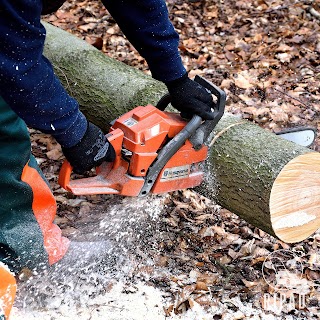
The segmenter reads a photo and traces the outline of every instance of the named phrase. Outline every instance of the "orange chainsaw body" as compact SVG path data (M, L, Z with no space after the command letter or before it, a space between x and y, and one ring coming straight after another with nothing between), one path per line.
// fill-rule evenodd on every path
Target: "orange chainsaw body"
M104 163L96 169L96 176L88 178L70 180L72 168L66 160L60 171L59 182L61 186L77 195L100 194L117 194L127 196L139 196L142 188L146 182L148 170L155 162L161 149L185 127L187 122L182 119L179 114L162 111L151 105L139 106L117 119L106 136L114 148L117 156L114 164ZM197 186L202 182L204 173L202 168L208 152L207 146L203 145L199 150L195 150L188 139L169 160L161 170L149 193L163 193Z

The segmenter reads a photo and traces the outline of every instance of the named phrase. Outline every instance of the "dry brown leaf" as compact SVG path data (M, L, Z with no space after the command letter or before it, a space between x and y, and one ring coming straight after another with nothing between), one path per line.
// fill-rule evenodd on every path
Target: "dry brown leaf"
M209 291L208 287L206 283L201 281L198 281L196 284L196 290L205 291Z
M264 262L266 258L264 256L260 256L260 257L255 258L251 260L250 265L254 265L261 262Z
M89 30L93 29L96 25L96 23L92 22L90 23L78 26L78 30L79 29L83 31L87 31L86 32Z
M308 262L308 266L311 270L315 270L319 271L320 269L320 253L316 252L311 252Z
M167 256L159 255L154 257L154 261L156 266L165 267L168 265L169 258Z
M234 78L234 82L237 87L244 89L252 88L253 86L253 85L250 80L250 77L247 71L243 71L245 72L238 73L236 78L235 76Z
M55 14L58 19L68 20L72 20L74 19L74 15L71 12L67 11L58 10Z
M219 274L215 273L202 273L202 274L198 276L198 281L201 282L205 283L207 286L211 286L217 282L219 278Z
M270 251L264 248L258 246L253 250L252 254L253 258L265 257L269 255L270 253Z
M260 283L257 281L249 281L245 279L241 279L241 280L245 285L247 288L250 288L258 286Z
M292 54L290 54L286 52L282 53L278 53L276 56L278 60L279 59L282 63L289 63L293 57Z
M112 27L108 28L106 32L108 33L106 34L112 35L116 34L118 30L117 29L116 27Z
M235 251L231 248L228 249L228 254L232 259L236 259L241 256L242 256L242 253L237 252Z
M252 254L254 251L256 247L255 243L255 239L251 239L251 240L247 242L247 243L242 246L239 252L242 256L245 256L252 255Z
M225 89L229 89L230 87L233 83L234 82L230 79L223 79L223 80L220 85L220 88Z
M293 47L286 45L288 44L283 44L283 43L279 45L275 50L277 52L285 52L292 51L293 49Z
M103 46L103 38L101 37L92 37L94 36L90 37L88 36L85 38L86 42L87 42L93 46L100 50L102 50Z
M305 273L307 277L308 281L309 280L315 281L320 279L320 273L319 271L315 271L308 269L306 269Z
M63 155L61 149L57 147L57 148L51 150L46 153L47 157L52 160L58 160L63 158Z
M225 265L229 264L232 260L229 256L225 255L222 256L217 258L217 259L219 262L220 263L223 265Z
M175 305L175 309L178 309L181 305L183 303L188 300L191 295L196 289L196 284L191 284L193 285L189 285L185 286L179 294L177 301Z
M201 295L201 296L194 299L199 305L204 306L210 306L213 302L211 296L208 294L203 294L205 295Z
M243 109L243 118L248 119L253 119L254 115L256 114L256 110L258 110L254 107L245 107L247 108Z
M174 308L174 305L173 304L171 305L167 308L163 307L165 314L167 317L171 316Z
M280 123L287 123L289 119L289 117L287 113L285 113L281 107L276 107L271 109L271 117L273 121Z
M211 214L204 214L200 215L195 218L196 220L196 224L203 224L205 221L213 218L213 215Z

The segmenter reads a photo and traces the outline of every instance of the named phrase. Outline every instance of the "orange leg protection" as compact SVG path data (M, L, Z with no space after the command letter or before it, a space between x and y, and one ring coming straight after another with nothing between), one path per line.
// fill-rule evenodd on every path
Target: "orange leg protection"
M4 264L0 262L0 319L3 314L6 320L8 320L11 309L14 302L14 300L16 292L16 281L14 276Z
M56 202L50 189L37 170L31 167L27 164L24 168L20 179L31 186L33 193L33 198L32 209L43 234L44 242L44 246L48 254L49 260L49 264L51 265L60 260L65 254L69 246L70 242L69 240L61 235L61 231L59 227L53 223L56 212Z

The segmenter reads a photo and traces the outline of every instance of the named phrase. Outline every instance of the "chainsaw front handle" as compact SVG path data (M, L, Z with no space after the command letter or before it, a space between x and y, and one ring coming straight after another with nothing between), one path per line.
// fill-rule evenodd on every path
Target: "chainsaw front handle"
M158 102L156 106L156 108L162 111L164 111L166 108L171 102L171 97L169 93L168 93L164 95L163 95Z
M199 150L205 142L212 131L217 124L220 120L224 113L226 100L226 93L218 87L204 78L197 75L194 80L194 81L198 83L209 91L213 95L218 99L214 104L214 108L213 112L214 120L206 120L203 124L200 123L194 134L189 139L193 146L195 150ZM159 101L156 106L159 110L164 111L171 102L171 98L170 94L165 94Z
M220 120L224 113L226 100L226 93L221 89L205 79L197 75L194 80L195 81L205 88L210 91L210 93L214 95L217 99L216 103L214 103L214 108L213 112L214 120L207 120L196 130L195 134L191 136L190 141L193 145L194 149L199 150L206 141L212 131Z

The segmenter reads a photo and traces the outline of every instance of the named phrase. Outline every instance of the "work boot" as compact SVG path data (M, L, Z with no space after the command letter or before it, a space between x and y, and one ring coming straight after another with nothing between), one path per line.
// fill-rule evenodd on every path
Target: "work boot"
M16 281L13 273L11 273L9 269L6 265L1 262L0 263L0 320L7 320L9 319L9 315L13 304L16 292Z

